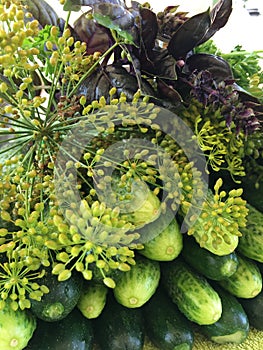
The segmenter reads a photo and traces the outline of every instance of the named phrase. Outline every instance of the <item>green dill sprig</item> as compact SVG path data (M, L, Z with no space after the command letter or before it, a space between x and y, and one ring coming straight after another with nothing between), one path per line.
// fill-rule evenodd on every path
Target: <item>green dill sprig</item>
M191 226L191 219L188 223L188 234L193 236L200 245L202 247L209 250L215 254L222 255L233 252L238 244L239 238L242 234L242 228L246 226L246 217L248 213L245 200L241 196L243 191L242 188L230 190L228 193L220 189L223 184L222 178L218 178L214 187L214 194L210 189L208 194L207 199L203 204L201 213L198 218L192 217L195 220Z

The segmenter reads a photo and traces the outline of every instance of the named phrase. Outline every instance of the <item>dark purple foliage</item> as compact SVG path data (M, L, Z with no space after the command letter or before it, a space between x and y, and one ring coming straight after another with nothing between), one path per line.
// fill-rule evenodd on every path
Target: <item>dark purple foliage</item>
M178 11L178 6L167 6L163 12L157 14L133 0L131 7L127 7L125 1L119 0L66 0L64 8L75 10L82 6L89 6L91 9L73 24L72 35L87 43L87 54L92 54L98 50L102 55L113 46L117 37L121 44L111 50L97 69L81 85L78 92L86 95L88 103L103 96L108 96L109 90L113 87L117 87L117 96L122 91L127 94L128 100L139 89L145 94L150 95L153 101L162 105L174 107L181 103L187 104L193 96L203 103L204 107L210 104L221 109L228 125L233 121L236 125L237 133L242 129L245 133L249 133L257 129L263 114L262 107L257 99L241 89L234 80L231 68L227 61L218 56L210 54L196 54L193 49L211 38L213 34L226 24L232 11L232 0L219 0L213 8L191 17L185 12ZM29 6L35 2L45 7L45 0L29 0ZM41 23L49 23L51 19L46 17L41 13ZM56 15L52 14L53 19L61 26L61 21L57 19ZM123 49L127 53L123 57Z

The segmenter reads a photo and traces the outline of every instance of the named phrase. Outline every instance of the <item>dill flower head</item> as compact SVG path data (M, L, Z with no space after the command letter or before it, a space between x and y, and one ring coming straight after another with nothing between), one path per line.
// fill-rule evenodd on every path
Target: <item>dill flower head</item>
M238 141L229 130L233 123L222 126L223 111L214 103L201 116L195 104L190 109L191 118L186 118L189 111L185 108L182 114L186 123L175 114L154 104L138 87L148 86L139 75L132 75L122 67L124 71L112 68L110 84L104 67L114 49L118 49L117 56L131 61L131 72L137 71L136 63L129 50L128 31L123 37L116 24L111 34L116 42L105 52L88 54L87 43L78 40L67 23L61 26L47 25L43 28L27 11L21 0L2 1L0 8L0 199L0 308L9 300L13 308L29 308L31 299L39 300L49 289L40 281L48 268L61 281L66 281L76 270L85 280L98 279L110 288L115 288L114 271L126 272L136 263L135 251L143 248L143 240L138 229L154 221L168 209L183 216L189 234L193 234L201 245L220 252L221 247L232 247L232 243L239 234L239 226L244 225L246 212L238 190L230 192L227 199L223 191L219 192L220 180L215 187L215 195L210 192L206 201L207 187L204 152L213 170L225 167L233 174L244 171L239 162ZM98 99L90 101L88 94L83 93L86 81L95 81L98 73L104 77L97 84L106 84L106 89L99 89ZM132 89L118 80L123 77L132 77ZM220 122L215 125L209 120L210 114ZM102 26L107 20L102 16L97 16ZM129 92L128 98L122 91L123 86ZM169 15L162 29L170 24ZM227 159L233 155L237 156L235 160ZM116 87L111 87L112 81L116 81ZM201 231L205 226L207 236ZM106 91L105 96L100 91Z
M238 244L239 237L242 235L242 228L246 226L246 217L248 213L248 210L246 206L246 202L241 196L243 191L242 188L232 190L227 193L224 191L220 191L220 187L222 186L223 182L221 178L219 178L214 187L214 193L210 191L205 202L203 203L202 212L193 225L189 224L188 234L193 236L200 245L202 247L209 250L217 255L225 255L234 251Z

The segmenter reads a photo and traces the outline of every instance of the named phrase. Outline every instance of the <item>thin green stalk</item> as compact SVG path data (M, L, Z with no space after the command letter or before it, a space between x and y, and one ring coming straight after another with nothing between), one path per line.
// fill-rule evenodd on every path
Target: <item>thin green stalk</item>
M221 53L221 58L222 56L225 60L226 59L237 56L243 56L255 54L263 54L263 50L257 50L255 51L235 51L228 53Z

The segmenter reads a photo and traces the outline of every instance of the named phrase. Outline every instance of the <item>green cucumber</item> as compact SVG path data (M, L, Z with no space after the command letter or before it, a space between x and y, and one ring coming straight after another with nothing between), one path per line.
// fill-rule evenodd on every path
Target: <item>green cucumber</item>
M92 350L94 347L94 331L92 321L85 318L77 308L74 308L66 317L61 320L54 323L41 320L38 320L37 328L34 334L25 350Z
M140 307L148 301L152 296L155 292L160 280L160 267L159 262L145 258L145 257L139 255L135 257L136 264L132 266L130 270L126 272L120 271L119 275L116 278L116 285L113 291L116 299L120 304L129 308L136 308Z
M256 297L248 299L244 299L240 298L239 301L243 307L248 317L250 325L255 328L259 330L263 331L263 291L261 291Z
M185 262L181 259L177 258L173 262L165 263L161 266L162 276L162 284L171 298L177 305L180 311L190 320L200 325L215 323L221 317L222 309L221 299L216 291L212 287L204 276L198 273Z
M106 302L108 289L104 284L98 283L92 281L88 281L90 282L85 283L79 299L78 302L77 307L86 318L91 319L98 317L102 311L105 306Z
M247 217L247 222L246 227L240 229L242 235L239 239L238 251L247 257L260 262L263 262L263 225L262 227L263 219L263 213L259 211L250 205L246 204L249 210Z
M204 248L201 248L199 244L195 240L193 237L187 236L184 239L183 246L182 255L185 261L191 266L206 277L212 280L220 280L230 276L236 271L238 265L238 261L235 252L233 252L227 255L220 256L215 254Z
M60 320L67 316L73 309L76 306L81 294L83 284L83 280L82 275L75 271L73 271L72 276L68 280L64 281L58 281L57 276L52 274L53 273L48 269L45 275L41 280L41 283L45 285L49 288L49 293L43 295L40 301L31 299L31 309L34 314L40 319L51 322Z
M261 174L254 174L253 172L251 173L245 177L241 178L241 185L243 189L243 192L242 197L251 205L258 210L262 212L263 212L263 180L262 176L259 175Z
M0 349L5 350L20 350L24 349L31 338L36 328L36 318L32 314L25 310L18 309L15 311L12 309L10 303L6 302L4 307L0 311Z
M183 245L183 237L178 224L175 217L169 218L165 215L161 215L157 220L150 224L145 226L140 233L144 243L143 242L144 248L138 252L148 258L158 261L170 261L176 258L180 253L182 249ZM148 237L152 238L144 242L147 236ZM166 220L169 219L169 221Z
M204 325L199 327L200 332L202 333L210 340L220 344L231 343L241 344L247 337L249 332L249 321L247 315L242 306L236 297L225 291L221 288L215 287L213 284L213 286L219 295L221 299L222 305L222 314L219 320L215 323L211 325Z
M259 269L256 262L238 254L237 253L238 261L238 265L237 269L235 273L229 277L223 280L218 281L218 284L233 295L240 298L253 298L261 292L262 288L262 277Z
M188 350L192 349L194 341L194 335L191 322L181 313L176 305L164 291L164 290L159 287L153 297L142 307L145 323L146 333L156 347L163 350Z
M130 309L132 308L127 308L118 303L110 293L106 305L99 317L93 320L95 335L95 340L101 348L99 349L108 350L143 350L145 336L142 312L142 308Z

